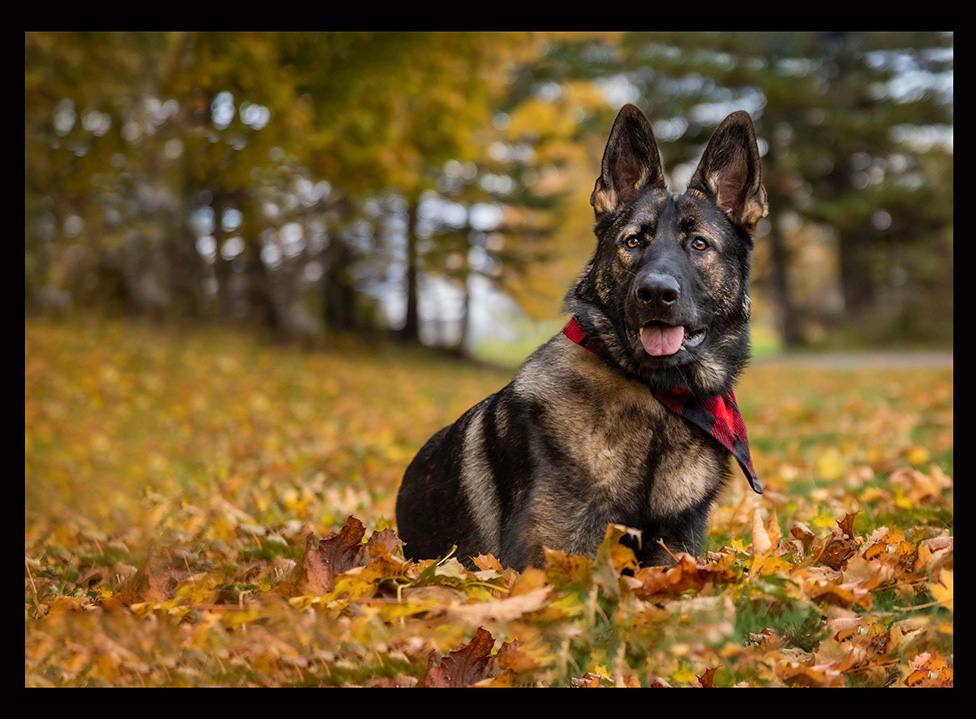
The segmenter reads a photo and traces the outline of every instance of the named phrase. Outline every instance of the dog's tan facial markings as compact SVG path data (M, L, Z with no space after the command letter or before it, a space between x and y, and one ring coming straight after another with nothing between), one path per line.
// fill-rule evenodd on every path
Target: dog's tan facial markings
M724 239L715 230L715 223L709 221L697 199L698 192L693 197L686 194L680 195L675 199L676 208L679 214L678 226L683 239L690 239L700 235L711 248L718 250L723 250Z

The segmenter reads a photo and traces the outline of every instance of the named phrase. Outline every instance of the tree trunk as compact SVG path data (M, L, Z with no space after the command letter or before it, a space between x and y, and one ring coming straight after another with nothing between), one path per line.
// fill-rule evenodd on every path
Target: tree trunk
M204 312L204 302L202 297L203 285L206 275L206 267L196 248L196 238L189 225L187 208L190 204L190 192L184 192L181 206L178 210L167 228L168 236L164 242L166 260L165 275L172 310L180 317L200 318Z
M219 317L224 318L231 316L230 278L232 274L231 262L222 257L223 245L226 238L222 223L223 214L228 205L227 199L222 191L214 191L214 198L212 202L212 207L214 214L214 229L213 233L216 243L216 253L214 261L214 271L217 284L217 313Z
M777 323L781 338L785 347L792 348L803 344L804 340L798 316L790 298L788 278L788 273L790 262L790 253L785 244L779 220L774 217L771 221L769 235L771 250L771 282L776 309Z
M460 322L460 336L456 350L458 354L466 354L468 349L467 347L469 328L471 292L470 287L470 271L464 275L463 282L463 293L462 310Z
M417 250L417 241L416 230L419 201L415 199L411 199L408 204L408 223L406 237L407 244L406 261L406 314L405 323L400 333L402 339L408 341L415 342L419 341L418 287L419 261Z
M260 256L261 243L253 234L249 233L244 235L246 246L246 270L247 278L248 310L252 317L256 319L259 325L275 332L279 331L281 324L280 318L274 300L272 284L274 280Z
M875 290L875 283L870 260L866 261L866 255L870 258L870 253L864 253L864 245L859 239L856 232L840 229L838 233L838 247L841 283L845 312L850 317L855 317L873 302Z
M323 275L324 321L326 326L336 330L346 331L354 329L355 319L354 307L355 299L355 291L350 282L348 270L353 258L353 254L343 239L338 237L333 239L324 254L326 267Z

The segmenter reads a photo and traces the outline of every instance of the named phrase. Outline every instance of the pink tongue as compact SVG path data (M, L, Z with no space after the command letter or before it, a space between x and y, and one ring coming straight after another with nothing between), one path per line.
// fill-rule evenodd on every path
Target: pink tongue
M656 356L672 355L680 349L684 336L684 326L651 325L644 327L641 331L640 339L645 350L649 355Z

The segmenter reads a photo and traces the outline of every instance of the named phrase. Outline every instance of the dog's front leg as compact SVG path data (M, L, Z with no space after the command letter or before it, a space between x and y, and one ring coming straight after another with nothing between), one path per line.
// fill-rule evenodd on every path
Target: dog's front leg
M707 529L708 505L693 508L673 517L669 517L666 521L653 523L643 528L641 551L638 558L642 566L663 566L674 565L675 561L673 555L679 552L685 552L697 557L701 554Z

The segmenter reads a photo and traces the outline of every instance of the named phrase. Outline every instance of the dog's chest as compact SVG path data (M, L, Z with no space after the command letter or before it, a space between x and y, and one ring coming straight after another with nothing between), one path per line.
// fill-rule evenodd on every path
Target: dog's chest
M698 429L679 416L670 412L648 393L646 399L634 402L622 397L619 402L609 402L601 413L593 413L591 422L576 424L576 441L569 448L575 463L591 483L592 497L614 509L616 514L630 515L634 511L660 517L675 514L698 504L721 482L723 455Z
M713 491L722 480L726 459L722 451L699 429L663 406L645 386L593 365L576 365L570 375L562 377L563 390L557 393L546 391L546 411L540 416L542 432L551 438L558 438L568 479L580 491L580 500L591 506L598 503L614 516L636 516L661 517L675 514L698 504Z

